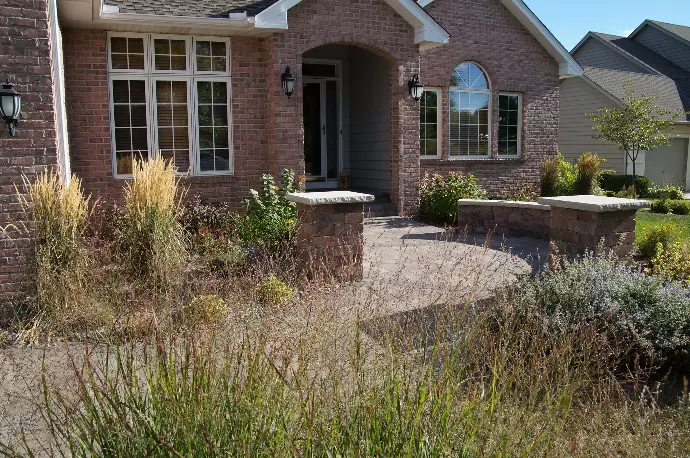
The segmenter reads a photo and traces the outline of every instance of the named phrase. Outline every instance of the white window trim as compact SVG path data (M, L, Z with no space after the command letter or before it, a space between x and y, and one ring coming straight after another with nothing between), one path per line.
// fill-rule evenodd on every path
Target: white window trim
M517 154L513 155L502 155L497 151L496 158L501 159L511 159L520 158L522 155L522 145L523 113L523 98L522 93L506 91L502 91L498 93L499 97L499 118L500 116L500 96L504 95L507 96L518 96L518 121ZM500 132L499 130L498 137L500 143ZM500 129L500 121L498 128Z
M145 152L149 160L152 156L151 146L153 142L151 124L152 117L151 108L151 102L149 97L150 89L150 78L146 75L126 75L117 74L110 75L108 83L109 103L110 127L111 153L112 172L114 177L119 178L132 178L133 174L117 174L117 159L116 150L114 112L115 105L113 95L113 86L112 82L118 80L135 80L144 81L145 85L146 101L147 142L149 149Z
M193 36L191 44L192 48L191 57L193 67L192 68L195 75L211 76L215 75L222 76L231 76L231 46L230 39L227 37L199 36ZM201 41L224 42L226 45L226 71L222 72L214 71L202 71L198 70L197 65L196 45L197 41Z
M141 80L145 82L146 102L147 140L149 147L146 153L149 160L158 154L158 135L156 94L153 86L157 80L172 81L187 81L188 87L187 95L188 103L188 122L190 149L190 166L188 172L179 172L180 176L223 176L234 175L234 158L232 100L231 58L230 39L226 37L198 36L163 34L148 34L124 32L107 32L106 57L108 61L108 86L110 126L111 160L113 177L117 179L131 179L133 174L118 174L115 138L113 80ZM227 83L229 164L229 170L200 172L200 155L198 133L197 87L196 81L221 81ZM154 70L154 42L155 38L181 39L186 40L187 52L187 71ZM144 70L136 69L113 69L111 63L110 43L112 37L142 38L144 45ZM226 58L227 68L225 72L196 72L196 41L211 41L224 42L226 46Z
M430 91L431 92L436 92L437 96L437 155L422 155L420 150L420 160L439 159L442 157L443 145L442 140L443 136L442 131L443 131L442 100L442 88L438 87L425 87L424 92Z
M194 162L194 175L201 176L209 176L230 175L234 174L234 154L232 112L232 87L230 77L208 76L199 76L192 79L193 89L193 100L192 111L195 121L198 117L198 110L196 82L202 81L219 82L227 82L228 129L229 163L229 170L217 171L200 171L200 151L199 136L197 132L198 126L194 129L195 145Z
M493 127L492 123L493 119L493 96L492 83L488 73L484 67L477 62L469 60L470 61L463 61L453 69L453 73L457 67L465 63L475 64L482 71L487 81L488 89L482 89L464 88L456 86L450 86L448 92L448 112L449 128L448 137L449 141L448 154L448 159L456 161L481 160L492 159L493 143ZM450 133L451 109L450 98L453 92L463 93L462 92L482 94L486 94L489 96L488 117L488 155L461 155L455 156L450 154Z
M120 33L115 33L107 32L106 49L106 53L108 65L108 74L121 73L148 75L150 68L150 62L149 47L147 42L149 38L148 34L124 32ZM111 38L143 38L144 54L144 69L114 69L112 66L111 51Z
M192 75L194 71L190 61L191 51L191 45L193 41L191 36L185 36L166 34L151 34L149 37L149 58L150 60L149 65L151 75ZM155 66L155 47L154 40L157 39L163 39L185 41L186 53L186 70L157 70Z

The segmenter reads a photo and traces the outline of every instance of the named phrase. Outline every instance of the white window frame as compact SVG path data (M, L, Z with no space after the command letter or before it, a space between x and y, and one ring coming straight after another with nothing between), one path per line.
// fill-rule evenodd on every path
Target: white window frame
M106 53L108 65L108 73L110 74L121 73L146 75L149 74L150 66L150 62L149 47L147 42L149 38L147 34L124 32L120 33L108 33L106 43ZM112 66L111 51L111 38L143 38L144 54L144 69L114 69Z
M158 154L157 102L154 85L156 81L186 81L188 86L187 97L188 102L189 156L190 165L188 172L181 172L180 175L207 176L234 175L234 152L233 135L231 58L230 39L226 37L197 36L166 34L148 34L124 32L108 32L106 47L108 66L108 86L110 126L111 160L113 177L120 179L131 179L133 174L118 174L115 140L113 80L141 80L145 81L146 102L147 141L148 145L147 157L151 159ZM229 170L200 172L200 155L198 133L197 87L196 81L221 81L226 83L228 88L228 122ZM142 38L144 45L144 70L136 69L112 69L111 61L110 42L114 38ZM155 70L154 38L185 40L187 49L187 70ZM196 41L212 41L226 43L226 72L196 72Z
M151 103L149 95L150 91L150 79L145 75L127 75L115 74L110 76L108 82L109 104L110 126L111 154L112 172L114 177L120 178L131 178L133 174L117 174L117 161L116 148L114 112L115 105L113 95L113 81L122 80L128 81L133 80L144 81L145 85L146 101L147 142L148 147L147 154L147 158L150 159L153 157L152 148L153 142L151 124Z
M194 36L192 40L192 50L191 55L193 68L192 66L193 73L197 75L210 76L216 75L225 76L231 76L231 46L230 39L226 37L198 36ZM198 70L197 65L196 45L197 41L225 42L226 46L226 72L210 71L202 71Z
M233 136L232 113L232 87L230 77L208 76L199 76L192 79L193 89L193 114L195 121L195 127L194 131L195 141L195 154L194 163L195 169L194 174L200 176L213 176L233 174L234 172ZM214 82L227 82L228 129L229 165L229 170L225 171L201 171L200 166L200 146L197 120L198 116L198 98L196 83L201 81Z
M173 75L166 76L162 75L158 75L150 78L150 89L151 119L155 121L155 126L152 126L153 148L156 154L160 151L157 115L157 102L156 81L183 81L187 83L187 109L188 121L187 125L188 131L188 152L189 168L187 172L180 172L180 174L192 173L194 161L194 138L193 120L191 119L192 105L192 98L191 93L193 81L192 77L185 77Z
M443 93L442 88L438 87L425 87L423 92L435 92L437 95L437 151L436 155L421 155L421 143L420 146L420 154L419 156L421 160L432 159L439 159L442 157L443 145L442 140L443 136L442 133L443 129L442 102L442 97ZM421 135L420 140L421 142Z
M479 89L465 88L454 86L449 86L448 93L448 116L449 126L448 137L449 141L448 152L448 156L449 160L480 160L492 158L493 144L493 127L492 123L493 101L493 96L492 83L488 73L485 68L478 63L473 61L463 61L453 68L453 73L456 68L464 63L468 63L476 65L483 73L487 81L488 89ZM451 140L450 142L451 108L450 98L454 92L461 93L466 93L487 94L489 98L488 109L488 151L487 155L463 155L455 156L451 155L450 150Z
M190 58L191 53L190 48L191 44L193 41L191 36L184 36L168 34L151 34L149 37L149 50L150 48L149 57L149 67L152 75L170 74L171 75L192 75L194 71L191 65ZM157 39L161 39L185 41L186 53L185 57L186 61L186 70L157 70L155 66L155 47L154 40Z
M499 103L499 118L500 116L500 96L518 96L518 122L517 126L518 130L517 143L517 154L514 155L500 154L498 148L497 149L496 157L500 159L509 159L520 158L522 154L522 132L523 124L522 126L523 118L523 97L522 93L516 92L504 91L500 91L498 95L499 97L498 101ZM500 130L498 132L498 141L500 144ZM498 127L500 129L500 121Z

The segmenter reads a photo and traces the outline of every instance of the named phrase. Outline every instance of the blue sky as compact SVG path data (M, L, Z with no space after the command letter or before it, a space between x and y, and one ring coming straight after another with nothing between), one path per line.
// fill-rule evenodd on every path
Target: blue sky
M537 0L525 0L526 3L569 51L590 31L602 32L617 35L627 35L646 19L650 19L677 24L690 26L690 0Z

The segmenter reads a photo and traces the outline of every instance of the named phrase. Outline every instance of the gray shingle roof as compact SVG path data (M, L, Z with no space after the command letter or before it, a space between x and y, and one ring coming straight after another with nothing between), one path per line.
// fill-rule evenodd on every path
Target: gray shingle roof
M278 0L106 0L105 4L118 6L121 13L148 14L215 18L222 17L227 18L230 13L237 13L246 12L248 16L254 16L273 4Z
M673 34L690 42L690 27L672 24L656 21L649 21Z
M655 75L591 67L584 67L584 75L621 102L626 98L628 90L632 90L636 93L654 97L654 104L659 107L674 112L678 110L690 111L690 78L683 80L674 80L664 75ZM690 115L680 119L690 120Z

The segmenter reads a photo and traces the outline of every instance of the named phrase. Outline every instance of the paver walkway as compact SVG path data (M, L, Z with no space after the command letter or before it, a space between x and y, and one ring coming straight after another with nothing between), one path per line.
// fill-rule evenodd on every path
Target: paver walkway
M390 217L365 220L364 281L358 286L367 293L366 299L376 303L383 315L423 308L440 303L464 303L469 298L481 299L490 296L493 289L514 279L516 275L534 271L545 263L548 255L548 241L514 237L497 237L487 243L485 235L447 233L443 229L404 218Z

